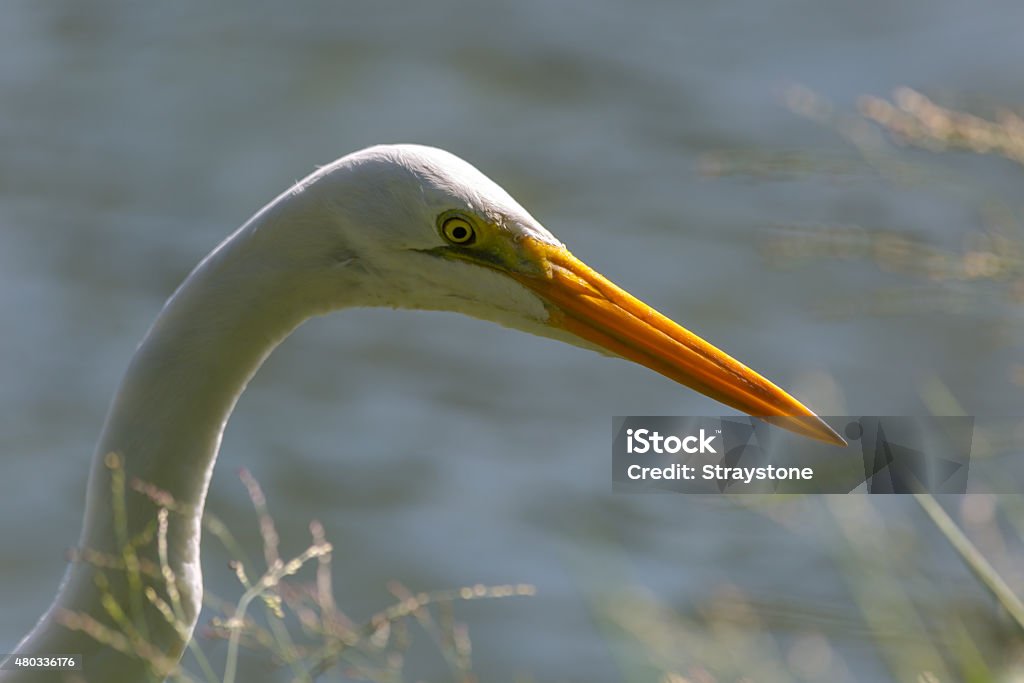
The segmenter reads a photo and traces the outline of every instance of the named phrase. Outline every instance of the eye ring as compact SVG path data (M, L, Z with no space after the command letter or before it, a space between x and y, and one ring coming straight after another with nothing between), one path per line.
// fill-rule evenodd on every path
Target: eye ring
M476 233L472 223L464 217L457 215L442 218L440 225L440 231L442 236L449 242L453 244L463 246L471 244L475 241Z

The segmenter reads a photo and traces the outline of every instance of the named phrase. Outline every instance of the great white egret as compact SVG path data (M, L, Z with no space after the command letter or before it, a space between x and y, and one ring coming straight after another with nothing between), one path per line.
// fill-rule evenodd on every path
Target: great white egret
M140 617L150 642L176 662L195 626L201 607L200 520L224 426L241 392L271 350L309 317L348 307L369 306L456 311L636 362L733 407L809 437L842 445L842 439L806 407L765 378L631 296L581 262L499 186L462 159L439 149L414 145L386 145L355 152L317 170L277 197L203 259L167 302L132 359L112 403L93 459L79 547L119 556L105 454L120 453L126 477L152 484L172 495L184 512L172 517L167 533L168 562L179 582L186 624L174 629L148 602ZM85 614L110 624L96 581L99 570L89 562L71 562L53 604L14 651L20 655L81 654L84 680L100 682L148 680L152 675L141 660L126 657L65 625L67 613ZM138 531L154 519L154 504L144 496L130 494L126 502L130 531ZM108 593L122 605L129 605L129 584L109 567L104 573ZM1 681L63 680L60 672L16 671L0 670ZM147 547L139 560L157 562L156 549Z

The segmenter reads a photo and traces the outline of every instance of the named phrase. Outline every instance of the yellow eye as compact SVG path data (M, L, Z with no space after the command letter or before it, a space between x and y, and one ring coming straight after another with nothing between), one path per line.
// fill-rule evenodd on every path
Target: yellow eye
M457 245L467 245L472 243L475 239L475 230L471 223L463 217L457 216L452 216L444 219L440 226L440 230L443 237L450 242Z

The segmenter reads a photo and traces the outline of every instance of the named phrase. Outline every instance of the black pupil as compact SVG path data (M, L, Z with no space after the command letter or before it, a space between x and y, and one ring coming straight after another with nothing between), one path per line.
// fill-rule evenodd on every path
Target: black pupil
M451 235L454 240L461 241L465 239L469 235L467 230L464 226L458 225L452 228Z

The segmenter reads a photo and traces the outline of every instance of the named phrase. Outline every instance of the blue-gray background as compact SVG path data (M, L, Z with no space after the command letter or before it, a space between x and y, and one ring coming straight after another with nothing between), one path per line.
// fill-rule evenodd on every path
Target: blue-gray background
M1019 413L1020 309L999 296L999 283L932 281L881 269L872 260L828 260L779 269L762 256L778 225L847 225L912 234L957 254L994 204L1019 228L1021 169L996 159L892 150L892 158L941 168L938 181L901 183L880 176L835 130L797 115L782 103L787 87L800 83L852 112L857 98L907 85L967 106L979 100L1019 104L1024 85L1024 5L1018 2L609 2L461 2L139 3L12 0L0 7L0 478L0 651L9 650L45 606L61 575L63 551L77 539L88 462L107 404L127 360L163 301L199 258L265 202L318 164L374 142L413 141L441 146L463 156L500 182L586 262L807 400L822 414L911 414L927 412L922 387L947 387L970 414ZM817 523L826 500L794 503L784 524L725 499L610 494L609 416L620 414L718 414L719 406L642 368L452 315L352 310L308 324L275 353L244 396L228 428L208 503L255 551L259 542L247 497L234 472L244 465L263 483L288 551L301 550L310 518L321 519L337 549L334 567L339 602L359 619L392 601L384 583L392 577L417 590L477 583L533 582L540 597L463 605L457 614L470 624L476 665L484 680L511 680L517 672L542 680L615 681L626 677L617 632L595 616L595 598L634 585L684 616L726 582L787 616L782 631L822 627L857 677L886 678L835 565L837 536ZM926 547L930 571L906 577L907 589L965 603L987 620L990 604L910 501L881 503L887 519ZM798 161L743 176L706 177L707 156L722 152ZM223 597L238 595L223 554L207 544L206 586ZM438 660L425 654L418 664L423 678L440 677ZM868 534L877 518L855 516Z

